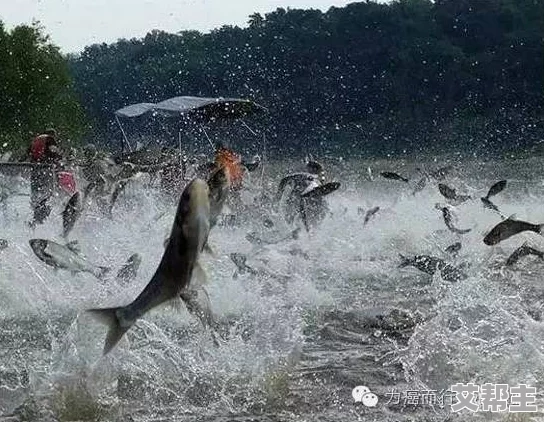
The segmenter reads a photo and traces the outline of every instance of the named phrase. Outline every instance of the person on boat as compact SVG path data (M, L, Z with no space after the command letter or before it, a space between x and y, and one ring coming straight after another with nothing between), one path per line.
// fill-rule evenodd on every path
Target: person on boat
M33 219L30 225L42 224L50 214L51 208L47 203L53 194L53 187L55 183L55 177L57 173L62 170L62 155L58 146L57 137L57 132L53 129L48 129L42 134L40 134L33 139L29 147L28 152L30 162L37 165L32 167L30 184L31 190L30 200L33 213Z
M244 174L243 170L241 157L232 150L224 145L219 145L215 153L214 164L213 169L221 168L221 167L225 168L231 189L238 191L242 188Z

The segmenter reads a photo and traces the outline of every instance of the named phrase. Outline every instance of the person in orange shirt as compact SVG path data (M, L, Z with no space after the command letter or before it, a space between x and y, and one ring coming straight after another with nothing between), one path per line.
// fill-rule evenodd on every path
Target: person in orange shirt
M223 167L224 168L228 178L230 187L234 190L238 190L242 187L243 175L244 177L241 157L230 149L224 146L219 146L217 150L216 149L214 164L215 169Z

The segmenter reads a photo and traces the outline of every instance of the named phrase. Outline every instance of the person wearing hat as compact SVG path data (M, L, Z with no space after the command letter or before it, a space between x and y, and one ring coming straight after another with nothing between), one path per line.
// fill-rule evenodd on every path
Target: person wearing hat
M62 157L57 142L57 132L53 129L48 129L42 134L40 134L33 139L28 151L30 162L38 165L32 167L31 178L31 206L33 210L33 220L31 225L42 224L51 212L51 208L47 203L50 198L53 194L53 188L55 173L63 168L61 162Z

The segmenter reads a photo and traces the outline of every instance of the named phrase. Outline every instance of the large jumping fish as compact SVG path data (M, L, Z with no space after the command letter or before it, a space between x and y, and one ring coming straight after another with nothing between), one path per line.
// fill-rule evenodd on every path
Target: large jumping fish
M198 271L202 271L199 265L199 257L207 242L210 229L210 210L209 191L207 183L201 179L195 179L186 186L181 196L167 247L156 271L151 280L137 298L131 303L125 306L102 309L92 309L88 311L109 326L108 332L103 352L107 354L118 342L137 320L150 310L168 301L177 299L181 297L190 312L197 315L202 321L210 322L211 316L209 309L202 309L198 301L197 292L192 290L191 281Z

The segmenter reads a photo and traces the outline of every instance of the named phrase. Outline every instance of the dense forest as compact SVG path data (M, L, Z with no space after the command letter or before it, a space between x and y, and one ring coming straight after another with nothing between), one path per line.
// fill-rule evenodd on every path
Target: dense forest
M474 144L472 151L520 150L543 141L544 45L544 1L537 0L403 0L390 3L360 2L322 12L317 10L277 10L264 16L250 15L248 28L226 26L206 34L188 30L174 35L154 30L144 38L87 47L80 56L71 58L71 67L83 105L96 126L96 133L104 137L121 136L113 123L113 110L134 102L154 102L178 95L249 97L270 110L263 125L272 144L284 153L287 147L316 149L349 153L375 154L438 150L448 147L462 149Z
M8 32L0 20L0 148L4 150L15 148L29 141L32 135L43 130L47 127L55 127L63 134L64 139L77 140L86 132L86 122L83 111L73 89L73 83L67 61L44 33L44 29L37 23L31 26L20 25Z
M266 132L269 148L281 154L309 149L317 153L376 155L441 151L459 151L484 154L533 151L544 139L544 1L538 0L402 0L389 3L359 2L326 11L279 9L266 15L252 14L246 28L227 26L205 33L184 30L176 34L153 31L143 38L89 46L81 53L67 58L75 89L92 130L87 132L86 139L118 147L121 134L112 114L117 109L135 102L157 102L178 95L240 97L249 98L268 108L266 116L247 119L249 126ZM28 119L34 116L34 128L46 120L56 124L73 105L65 88L67 84L64 78L53 102L43 102L27 94L7 112L8 120L1 119L3 128L29 128ZM48 63L32 62L32 68L43 69L33 77L44 77ZM28 105L47 104L48 114L38 115ZM51 48L38 39L39 51ZM58 101L64 101L62 109L57 108ZM7 35L2 31L1 45Z

